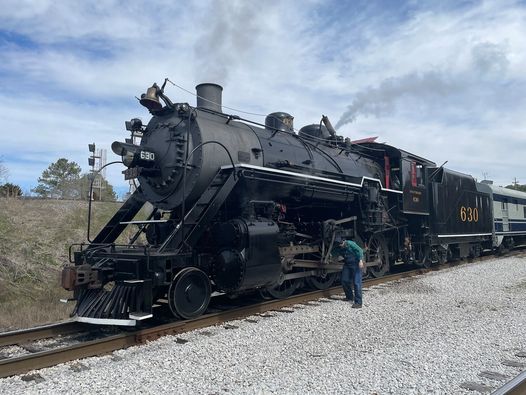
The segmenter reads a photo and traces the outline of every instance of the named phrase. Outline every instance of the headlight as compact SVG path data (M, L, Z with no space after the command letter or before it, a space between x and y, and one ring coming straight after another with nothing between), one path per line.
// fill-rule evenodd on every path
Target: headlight
M121 156L123 162L125 166L130 167L135 166L139 164L145 167L150 167L154 165L155 159L155 153L150 151L145 150L138 146L137 145L115 141L111 147L113 152L117 155Z

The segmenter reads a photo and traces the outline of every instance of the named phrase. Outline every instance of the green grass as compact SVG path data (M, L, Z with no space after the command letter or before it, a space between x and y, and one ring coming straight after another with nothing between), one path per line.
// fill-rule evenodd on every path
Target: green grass
M68 247L74 243L86 242L86 235L88 203L76 201L0 199L0 330L21 328L68 318L73 305L67 306L59 302L59 298L66 298L72 295L60 287L59 278L62 266L68 263ZM97 233L120 207L120 203L97 202L93 204L91 234L93 238ZM117 242L126 242L133 232L129 230ZM137 217L145 218L144 209Z

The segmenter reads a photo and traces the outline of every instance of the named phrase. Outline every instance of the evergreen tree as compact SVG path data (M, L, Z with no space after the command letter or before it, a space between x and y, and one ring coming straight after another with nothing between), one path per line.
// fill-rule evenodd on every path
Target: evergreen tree
M505 188L511 189L519 191L526 192L526 184L523 185L519 184L510 184L512 185L507 185Z
M38 179L39 185L35 188L32 191L43 197L47 197L61 199L76 199L80 198L80 175L81 169L78 164L72 161L71 162L64 158L60 158L55 162L49 165L47 169L43 171L42 176Z
M117 197L112 185L105 179L101 175L97 175L95 180L93 184L92 195L93 200L100 201L116 201ZM86 200L88 199L91 180L92 174L84 174L80 179L80 193L81 199Z

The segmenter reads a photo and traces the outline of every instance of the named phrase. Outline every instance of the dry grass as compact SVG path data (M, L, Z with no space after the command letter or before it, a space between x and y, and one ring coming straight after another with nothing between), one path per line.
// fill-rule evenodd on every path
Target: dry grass
M58 299L71 296L59 286L59 276L62 266L68 262L68 249L70 244L86 241L87 211L87 202L73 201L0 199L0 330L12 329L32 326L67 318L72 307L60 303ZM96 202L93 207L92 238L120 207L120 203ZM130 236L131 231L122 238ZM145 217L141 212L140 217Z

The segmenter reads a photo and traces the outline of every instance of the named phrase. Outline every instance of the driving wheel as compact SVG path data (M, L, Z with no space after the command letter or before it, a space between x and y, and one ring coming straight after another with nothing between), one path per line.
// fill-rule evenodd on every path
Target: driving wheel
M373 234L370 238L367 247L365 257L366 259L368 272L374 277L380 277L384 275L389 271L390 267L388 250L388 246L384 236L380 234ZM369 266L372 262L374 265Z
M283 299L288 297L292 295L301 284L301 279L288 279L290 280L285 280L279 285L274 286L266 288L266 293L273 298L279 299Z
M306 281L310 287L315 288L313 289L323 290L327 289L332 286L335 281L337 277L337 273L325 273L324 275L318 276L312 276L307 278Z

